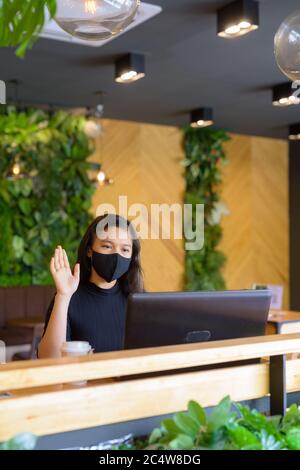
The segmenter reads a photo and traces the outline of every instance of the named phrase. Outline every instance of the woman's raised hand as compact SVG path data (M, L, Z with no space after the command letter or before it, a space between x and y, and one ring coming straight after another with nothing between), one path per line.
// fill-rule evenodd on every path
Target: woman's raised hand
M54 256L51 259L50 266L50 270L55 283L58 294L65 296L72 296L77 289L79 284L80 278L80 268L79 264L75 264L74 273L72 273L69 263L67 255L64 249L59 245L55 250Z

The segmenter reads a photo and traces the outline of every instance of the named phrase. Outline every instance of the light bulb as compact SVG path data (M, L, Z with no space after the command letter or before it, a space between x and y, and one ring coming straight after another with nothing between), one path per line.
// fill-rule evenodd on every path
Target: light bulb
M289 101L289 98L282 98L279 100L279 104L285 106L283 105L288 105Z
M23 171L22 172L22 167L20 163L18 158L17 158L12 165L6 176L8 180L15 180L29 177L28 174Z
M233 25L231 26L227 28L226 27L225 34L232 35L238 34L240 31L240 27L237 25Z
M94 15L96 13L97 7L95 0L85 0L85 12Z
M102 127L100 123L96 122L93 120L87 120L84 127L85 132L88 137L92 139L96 139L102 132Z
M61 28L70 34L80 39L96 41L107 39L114 35L119 33L127 27L133 20L140 5L140 0L57 0L57 11L55 20Z
M122 81L127 81L132 80L137 76L137 72L135 71L130 71L123 73L121 77L120 77Z
M191 123L191 127L196 128L207 127L213 125L213 121L211 120L206 120L208 121L202 120L198 120L198 121Z
M20 166L18 163L15 163L12 168L12 171L13 175L17 176L20 175L21 171Z
M251 27L251 23L250 23L247 21L241 21L238 26L239 26L239 28L243 29L247 29Z
M102 171L100 171L97 176L97 180L101 183L104 183L106 179L106 174Z
M273 105L278 106L284 106L297 105L300 103L300 99L292 95L288 97L281 98L277 101L275 101L274 100Z
M295 134L297 135L289 135L289 140L300 140L300 134Z

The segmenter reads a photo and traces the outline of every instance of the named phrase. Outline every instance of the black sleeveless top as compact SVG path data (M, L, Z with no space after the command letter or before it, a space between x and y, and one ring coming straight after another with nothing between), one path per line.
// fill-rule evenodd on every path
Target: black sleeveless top
M99 287L93 283L89 282L87 283L80 283L78 289L73 295L69 304L67 322L67 341L88 341L91 345L95 352L103 352L119 350L123 349L123 344L125 329L125 322L127 298L123 293L118 281L111 289L104 289ZM55 302L53 297L46 314L44 333L45 333L51 314Z

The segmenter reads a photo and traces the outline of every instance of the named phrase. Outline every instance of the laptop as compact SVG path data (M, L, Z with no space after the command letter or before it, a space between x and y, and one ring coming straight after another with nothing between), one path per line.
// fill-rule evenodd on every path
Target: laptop
M171 292L132 294L128 297L124 343L124 349L134 349L212 341L259 336L265 335L271 300L271 292L267 290L236 290L232 291ZM257 363L257 359L230 364L222 364L217 367L226 367L237 365ZM214 368L217 366L204 367L200 366L188 370L204 370ZM163 374L159 373L151 373L151 376Z

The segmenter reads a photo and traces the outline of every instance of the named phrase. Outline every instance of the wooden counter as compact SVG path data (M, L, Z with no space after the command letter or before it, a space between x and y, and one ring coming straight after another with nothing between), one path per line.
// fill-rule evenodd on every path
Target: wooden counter
M0 441L5 440L19 432L29 431L40 436L123 422L171 413L185 409L190 398L196 400L204 407L213 406L226 395L230 395L233 400L240 401L265 397L271 392L270 368L268 362L217 369L215 365L250 359L268 357L278 358L285 354L290 354L300 351L300 334L292 334L194 344L98 354L82 358L64 358L53 360L26 361L2 365L0 369L0 388L2 392L9 391L10 395L0 399ZM300 360L295 360L287 362L286 373L287 391L300 391ZM212 369L208 371L191 371L186 368L211 365ZM74 387L70 382L84 379L89 380L85 387ZM146 377L143 374L156 371L157 377ZM170 371L170 375L163 375L163 371ZM127 378L132 374L136 374L135 378Z

